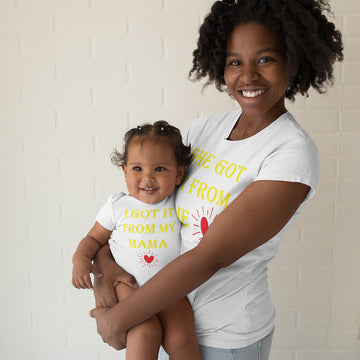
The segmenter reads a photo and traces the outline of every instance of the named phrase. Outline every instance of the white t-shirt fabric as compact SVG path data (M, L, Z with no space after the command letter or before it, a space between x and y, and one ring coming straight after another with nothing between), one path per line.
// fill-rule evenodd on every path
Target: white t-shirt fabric
M227 349L244 347L259 340L271 332L274 326L275 312L268 289L267 274L267 264L275 256L281 239L294 222L304 205L314 193L318 175L319 162L317 148L311 139L288 112L281 116L260 132L244 140L232 141L228 140L231 132L241 114L241 110L219 114L215 114L199 119L192 124L187 134L185 142L191 145L193 156L192 162L187 171L185 180L176 194L176 202L177 213L183 224L181 231L183 253L193 248L198 244L217 215L223 210L252 182L262 180L297 182L308 185L310 190L306 198L294 215L280 232L261 246L247 254L231 265L220 270L206 282L188 295L194 312L196 330L199 344Z
M177 217L174 204L174 194L160 202L153 204L147 204L129 195L122 193L118 193L110 196L96 217L96 221L105 228L112 231L111 237L109 243L112 254L117 263L136 278L139 286L143 284L161 269L180 254L180 230L181 224Z

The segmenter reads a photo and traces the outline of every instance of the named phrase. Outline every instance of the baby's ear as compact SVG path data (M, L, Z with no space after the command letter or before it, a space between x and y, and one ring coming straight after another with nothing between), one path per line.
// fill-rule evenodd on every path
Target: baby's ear
M127 177L127 166L123 164L122 166L121 164L121 167L124 172L125 178Z
M180 185L182 181L186 171L187 167L186 165L181 165L183 166L179 166L177 172L176 185Z

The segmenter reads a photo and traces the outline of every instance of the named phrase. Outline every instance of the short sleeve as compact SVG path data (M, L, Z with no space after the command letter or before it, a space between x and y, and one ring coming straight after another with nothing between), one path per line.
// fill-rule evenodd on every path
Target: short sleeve
M96 217L96 221L101 225L108 230L113 231L116 225L117 217L116 211L118 202L124 194L125 193L119 193L117 194L113 194L108 198L106 202L100 210L97 216Z
M255 180L268 180L281 181L298 182L307 185L311 188L307 198L309 198L313 196L315 192L315 186L317 182L319 174L319 161L318 152L315 144L310 137L301 137L295 140L280 145L269 154L264 161Z

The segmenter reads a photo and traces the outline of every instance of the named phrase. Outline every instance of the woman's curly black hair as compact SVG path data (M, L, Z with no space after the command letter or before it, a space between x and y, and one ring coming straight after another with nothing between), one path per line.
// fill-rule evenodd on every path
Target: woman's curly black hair
M330 6L326 0L224 0L215 2L200 28L197 46L193 53L193 66L189 73L189 78L195 81L207 78L206 86L214 82L217 89L223 92L225 87L224 73L227 43L228 38L236 26L250 22L257 22L263 25L276 35L286 48L289 82L285 97L294 101L294 95L298 93L305 95L311 86L321 93L325 91L327 85L333 81L333 66L336 60L343 61L343 47L341 33L336 29L334 24L327 19L323 12L330 12Z
M191 146L183 145L181 131L164 120L160 120L151 125L149 123L138 126L127 131L124 136L124 149L122 153L115 149L111 155L111 160L114 165L121 167L127 164L128 154L128 149L130 144L133 139L137 139L141 142L147 139L156 142L165 141L169 144L173 151L177 162L179 166L188 166L191 161Z

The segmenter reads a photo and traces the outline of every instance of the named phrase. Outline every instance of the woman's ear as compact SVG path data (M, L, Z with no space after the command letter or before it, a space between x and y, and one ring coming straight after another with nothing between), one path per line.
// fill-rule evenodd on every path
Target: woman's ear
M300 65L297 60L296 60L291 63L287 62L287 70L289 78L289 79L293 79L298 73L300 66Z
M181 165L183 166L179 166L177 170L176 185L180 185L182 181L186 171L187 167L186 165Z

